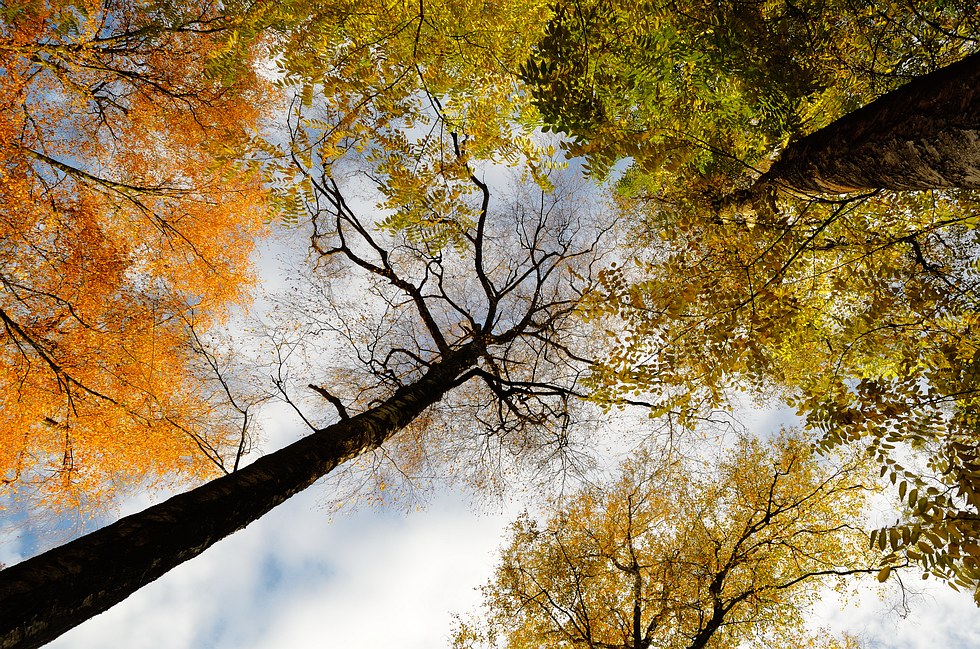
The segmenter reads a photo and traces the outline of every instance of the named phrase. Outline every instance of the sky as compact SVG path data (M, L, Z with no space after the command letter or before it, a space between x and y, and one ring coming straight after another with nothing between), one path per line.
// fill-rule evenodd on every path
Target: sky
M271 648L390 647L396 638L398 648L447 647L454 612L464 613L478 604L477 586L489 577L495 551L506 525L521 509L516 502L479 513L466 493L444 492L436 495L423 512L369 509L331 516L324 503L330 498L321 485L303 492L243 531L217 544L203 555L179 567L115 607L48 645L54 649L110 648L145 649ZM290 430L281 432L272 421L266 435L267 445L280 446L302 431L283 408L277 411ZM155 501L143 494L122 505L120 515L136 511ZM5 561L15 559L8 538Z

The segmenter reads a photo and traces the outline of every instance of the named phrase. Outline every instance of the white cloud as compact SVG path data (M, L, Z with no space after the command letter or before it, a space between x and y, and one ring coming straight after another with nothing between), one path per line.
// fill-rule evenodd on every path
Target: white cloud
M404 649L445 646L451 623L451 612L468 610L478 603L477 587L489 577L501 533L512 514L476 515L457 497L441 496L426 511L405 516L389 512L366 511L329 521L327 515L315 506L316 488L293 499L246 529L146 587L115 608L72 631L50 645L54 649L103 649L122 646L128 649L262 649L337 646L382 647L396 641Z
M835 631L847 631L860 637L869 649L970 649L980 646L980 622L977 609L970 595L955 592L945 584L934 581L923 582L913 573L906 576L907 591L904 601L893 579L889 580L890 587L883 592L875 586L868 587L845 602L831 596L817 608L818 626L825 626Z

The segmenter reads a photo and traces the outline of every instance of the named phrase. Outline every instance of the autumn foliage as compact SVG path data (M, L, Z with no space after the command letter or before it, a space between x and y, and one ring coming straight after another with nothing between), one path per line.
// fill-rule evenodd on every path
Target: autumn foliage
M806 626L809 608L823 589L846 576L866 572L872 563L860 525L866 494L862 466L856 461L817 462L811 446L798 436L783 434L767 442L743 438L709 462L642 449L624 465L616 483L586 487L565 501L552 504L543 523L524 515L514 524L493 578L484 589L484 609L479 618L460 622L455 639L457 649L585 646L606 649L644 649L651 647L694 649L746 646L839 646L828 639L816 644Z
M191 331L203 332L243 301L251 276L249 257L262 226L265 201L260 181L239 164L269 95L247 60L229 64L228 51L249 52L227 36L228 20L214 15L211 3L157 3L134 0L13 0L0 7L0 333L0 474L6 487L28 486L52 503L74 506L98 503L126 484L176 472L194 478L205 476L220 463L233 430L213 419L215 408Z

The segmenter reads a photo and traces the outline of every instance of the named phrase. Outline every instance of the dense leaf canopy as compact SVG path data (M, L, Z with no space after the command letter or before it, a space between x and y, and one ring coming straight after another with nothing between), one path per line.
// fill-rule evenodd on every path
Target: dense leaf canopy
M219 384L209 384L199 337L243 300L251 277L250 254L263 227L264 191L260 179L234 163L245 151L268 93L245 58L221 59L231 48L223 34L230 23L206 3L158 4L114 1L4 2L0 16L0 205L0 316L3 337L0 358L0 470L4 484L47 495L49 503L87 506L105 501L117 487L173 472L201 478L225 463L239 446L239 427L212 397L224 392Z
M724 403L731 388L778 395L796 405L809 426L823 431L823 449L850 442L864 444L897 488L909 519L877 538L881 547L923 562L928 571L974 589L980 582L980 565L972 550L978 535L976 456L976 199L967 192L891 193L871 190L860 196L825 198L784 191L787 184L765 174L782 149L793 150L794 139L835 123L840 116L915 77L958 60L976 50L976 11L967 3L894 3L880 5L847 2L741 3L731 7L694 3L561 3L523 73L549 126L572 136L568 152L586 155L600 176L625 157L632 161L618 183L621 209L632 217L645 247L634 262L605 274L604 289L592 295L592 316L607 319L616 345L594 377L598 397L614 404L626 395L651 399L658 412L694 422L701 409ZM829 156L858 156L839 140ZM920 119L921 138L945 138ZM880 149L877 158L902 157L902 150Z
M822 577L868 571L859 507L868 478L855 459L837 465L812 453L864 453L897 487L903 517L870 540L884 555L883 579L909 558L957 586L980 590L980 445L978 440L976 195L938 183L935 191L819 197L766 173L801 137L882 105L870 100L955 61L975 62L977 16L970 2L868 4L849 0L717 3L490 0L181 3L128 0L0 3L0 324L0 462L4 483L76 507L109 499L118 487L169 473L199 478L216 469L231 473L65 549L73 560L40 559L0 583L6 598L47 591L48 613L28 605L6 632L57 635L230 534L350 459L401 448L395 471L429 470L432 455L453 473L467 451L489 463L568 468L580 427L572 404L584 398L607 408L633 404L691 428L738 389L791 402L817 434L813 446L793 437L740 441L720 462L640 452L611 491L588 490L552 508L547 530L522 519L489 592L491 619L515 646L704 647L761 638L798 642L805 609ZM248 298L254 243L272 214L311 243L300 297L278 300L272 386L312 428L308 437L238 472L250 408L234 391L206 334ZM328 368L312 363L291 383L287 358L340 347L350 353ZM946 134L929 113L918 122L924 144ZM512 195L492 191L503 166L516 167ZM119 567L111 551L138 537L140 550ZM93 594L75 572L75 561L100 575ZM605 246L624 221L633 236L613 252ZM487 629L463 629L459 642L495 641ZM329 412L305 410L297 390L323 399ZM180 519L180 539L153 532ZM903 152L872 145L870 153L885 160ZM282 118L259 136L266 115ZM556 148L583 165L562 165ZM333 348L309 342L329 333ZM612 186L610 202L593 200Z
M978 26L975 8L968 2L874 4L847 0L821 0L802 2L740 2L729 4L653 0L649 2L557 2L546 32L522 71L546 124L573 137L569 152L587 156L596 173L603 174L618 160L631 156L648 184L667 195L729 191L752 181L755 169L765 170L788 140L812 132L886 91L975 50Z

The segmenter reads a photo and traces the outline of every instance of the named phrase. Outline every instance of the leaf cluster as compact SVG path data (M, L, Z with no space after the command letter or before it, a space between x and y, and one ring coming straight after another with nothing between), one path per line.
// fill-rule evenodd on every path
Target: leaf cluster
M743 438L711 460L673 457L659 450L645 449L622 465L622 475L612 484L587 488L567 499L551 505L542 524L525 515L514 524L496 573L484 590L485 619L460 625L455 646L555 647L581 645L611 649L637 647L726 647L758 639L770 645L796 642L805 634L806 607L827 579L868 571L859 567L870 560L864 535L858 529L865 493L859 464L820 465L807 442L786 434L767 443Z
M760 171L764 171L787 141L815 130L908 79L958 59L976 48L976 9L968 2L870 4L848 0L718 3L657 0L646 2L557 2L546 31L521 71L546 126L569 135L568 154L586 156L592 172L604 177L619 160L630 159L653 194L689 195L691 182L703 194L713 183L723 183L726 193L742 188Z
M969 195L880 194L849 201L783 201L779 213L719 216L667 210L641 200L625 201L625 207L645 216L653 241L646 259L634 266L606 271L588 309L592 317L612 319L625 330L594 377L597 397L613 405L626 393L651 399L660 413L676 412L693 426L701 409L724 404L731 389L746 389L763 398L778 396L794 405L809 427L822 432L820 448L827 452L847 443L865 447L897 489L913 528L876 537L879 543L915 534L888 548L939 575L976 588L974 564L959 547L971 543L977 506L972 502L976 406L976 234L972 222L975 204ZM943 541L919 541L919 531L929 529Z

